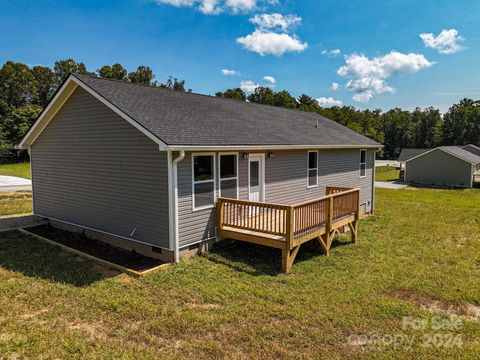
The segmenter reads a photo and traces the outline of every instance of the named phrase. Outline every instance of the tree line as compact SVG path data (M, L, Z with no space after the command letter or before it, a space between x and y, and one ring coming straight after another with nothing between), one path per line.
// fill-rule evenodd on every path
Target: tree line
M451 106L447 112L442 115L439 109L432 107L422 108L416 108L412 111L395 108L385 112L379 109L371 110L360 110L350 106L346 106L326 108L321 107L315 99L307 94L303 94L297 98L293 97L288 91L284 90L276 92L269 87L257 87L254 92L248 95L240 88L229 89L223 92L217 92L215 96L239 100L297 109L316 112L383 144L383 150L379 153L379 157L387 159L396 159L400 153L402 148L430 148L442 145L457 145L474 144L480 147L480 100L464 99Z
M214 94L220 97L316 112L371 138L385 145L380 157L390 159L395 159L403 147L415 147L428 148L440 145L461 145L469 143L480 145L480 100L464 99L454 105L442 116L439 110L432 107L410 111L397 108L384 112L380 110L359 110L350 106L322 108L312 96L304 94L295 99L287 90L275 91L269 87L258 87L254 92L248 95L239 87ZM26 160L27 156L24 152L19 154L13 148L18 144L69 73L78 73L181 91L186 91L185 81L171 76L164 82L158 82L151 68L142 64L130 72L120 64L105 65L93 72L88 70L85 64L71 59L55 61L53 68L38 65L31 67L23 63L8 61L0 68L0 162L5 162Z
M0 162L6 162L27 160L28 156L22 151L19 155L13 148L19 143L58 88L70 73L88 74L94 76L165 88L180 91L185 91L185 81L171 76L163 83L157 81L151 68L143 65L138 66L136 70L129 72L120 64L106 65L101 67L94 72L89 71L84 63L69 59L55 61L53 68L38 65L32 67L18 62L8 61L0 68Z

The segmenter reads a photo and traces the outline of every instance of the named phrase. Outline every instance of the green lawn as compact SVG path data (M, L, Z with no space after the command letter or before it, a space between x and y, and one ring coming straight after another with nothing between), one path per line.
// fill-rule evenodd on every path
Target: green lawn
M382 166L380 167L376 167L375 178L376 181L394 181L399 180L399 173L401 172L394 167L390 166Z
M30 179L31 178L30 167L30 163L26 162L27 163L5 164L0 164L0 175L16 176L18 177Z
M32 199L31 192L21 192L9 193L4 193L0 192L0 216L10 215L32 213Z
M134 279L115 273L16 232L0 234L0 358L90 358L131 359L148 358L414 358L480 358L480 190L378 189L376 215L361 221L359 242L353 246L343 237L339 239L328 258L313 244L302 249L289 277L279 273L280 261L278 251L240 244L224 244L208 255L195 258L143 279ZM406 339L412 339L412 348L408 349L405 343L394 346L389 339ZM454 322L447 323L449 313L460 315ZM414 327L405 317L419 320ZM428 341L434 334L439 334L433 343Z

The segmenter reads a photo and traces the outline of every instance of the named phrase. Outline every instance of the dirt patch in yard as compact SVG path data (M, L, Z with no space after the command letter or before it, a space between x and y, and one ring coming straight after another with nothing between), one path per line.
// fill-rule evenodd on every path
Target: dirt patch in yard
M162 264L162 261L145 256L134 251L130 251L115 247L109 244L97 240L91 239L80 233L75 233L58 229L49 225L42 225L33 228L29 228L28 231L45 238L95 257L101 259L120 265L126 268L138 271L144 271Z
M472 304L460 304L455 302L447 301L409 290L403 289L398 289L389 293L392 297L406 301L422 308L428 311L435 312L441 312L450 315L457 316L466 320L480 322L480 307Z

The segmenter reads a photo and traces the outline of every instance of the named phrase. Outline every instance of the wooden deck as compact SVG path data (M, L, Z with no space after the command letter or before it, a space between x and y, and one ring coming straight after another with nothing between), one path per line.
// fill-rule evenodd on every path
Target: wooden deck
M348 226L351 231L352 241L356 242L359 216L359 189L332 187L327 187L326 196L294 205L285 205L253 202L224 198L218 199L217 208L217 216L218 236L282 249L282 268L284 272L288 273L298 252L300 245L313 239L318 240L325 254L328 256L334 235L344 226Z

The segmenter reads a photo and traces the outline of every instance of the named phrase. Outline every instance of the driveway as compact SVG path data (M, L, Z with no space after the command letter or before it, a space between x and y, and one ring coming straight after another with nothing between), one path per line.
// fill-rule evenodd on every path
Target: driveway
M31 184L31 180L17 177L0 175L0 192L4 192L27 191L31 191L32 187Z
M375 181L375 188L395 189L402 189L406 187L407 185L406 183L399 181L389 182L385 182Z

